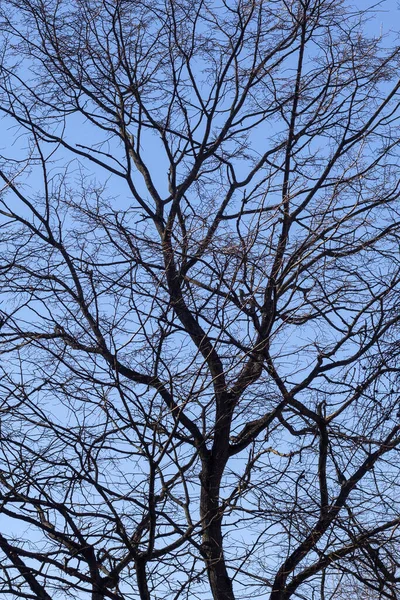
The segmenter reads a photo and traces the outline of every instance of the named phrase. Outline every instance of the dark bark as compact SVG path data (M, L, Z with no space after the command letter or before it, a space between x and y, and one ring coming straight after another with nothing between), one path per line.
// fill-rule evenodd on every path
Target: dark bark
M151 600L151 598L148 586L146 572L146 562L138 558L135 562L136 573L137 583L140 599L141 600Z
M19 556L18 549L13 547L1 533L0 536L0 548L25 580L34 594L36 594L38 600L52 600L51 596L47 592L45 588L38 581L33 570L25 564Z
M221 477L225 466L226 458L220 456L216 461L211 460L204 465L200 476L201 480L201 491L200 508L203 527L202 542L202 553L205 559L210 586L214 600L234 600L234 594L231 579L227 570L224 554L222 527L223 514L220 505L220 489Z
M338 600L352 581L361 586L360 597L389 598L399 596L397 570L400 545L398 431L400 408L400 272L399 247L400 83L398 79L400 48L368 37L363 28L363 16L342 0L193 0L189 2L125 0L2 0L0 7L0 112L17 137L0 156L0 513L15 529L15 538L0 537L0 549L6 562L0 573L0 588L6 595L49 600L53 592L97 600L198 598L232 600L242 586L261 598L325 597L335 588Z

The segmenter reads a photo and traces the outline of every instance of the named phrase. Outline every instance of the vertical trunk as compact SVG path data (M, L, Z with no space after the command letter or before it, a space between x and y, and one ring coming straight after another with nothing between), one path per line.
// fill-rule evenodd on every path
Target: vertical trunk
M148 588L146 570L146 565L145 561L141 560L137 560L135 564L137 581L140 600L150 600L150 593Z
M276 587L276 581L275 584L270 596L270 600L287 600L288 596L285 592L283 588L280 588L278 583L278 587Z
M213 598L213 600L235 600L234 597L232 583L227 571L223 549L222 526L222 515L219 508L219 496L221 479L224 467L226 463L226 459L221 459L217 462L212 460L203 465L203 469L201 477L202 486L201 497L201 515L204 526L203 539L202 544L203 554L206 564L208 577Z

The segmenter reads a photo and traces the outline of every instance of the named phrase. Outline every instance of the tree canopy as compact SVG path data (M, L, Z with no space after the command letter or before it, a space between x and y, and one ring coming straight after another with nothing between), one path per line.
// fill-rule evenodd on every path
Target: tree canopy
M399 365L400 219L399 186L400 49L391 39L372 34L367 22L373 11L360 11L340 0L1 0L0 109L5 134L0 157L0 555L0 592L6 599L151 600L338 599L348 596L378 600L399 598L400 492L400 412Z

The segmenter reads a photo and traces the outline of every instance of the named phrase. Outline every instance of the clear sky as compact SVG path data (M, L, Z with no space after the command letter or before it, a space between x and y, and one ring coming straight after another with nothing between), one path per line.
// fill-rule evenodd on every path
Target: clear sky
M371 7L371 12L375 13L375 16L371 18L369 29L372 34L378 35L381 33L387 33L391 30L394 35L398 36L400 32L400 4L399 0L383 0L376 2L365 0L354 0L353 4L357 9L364 10L369 7Z

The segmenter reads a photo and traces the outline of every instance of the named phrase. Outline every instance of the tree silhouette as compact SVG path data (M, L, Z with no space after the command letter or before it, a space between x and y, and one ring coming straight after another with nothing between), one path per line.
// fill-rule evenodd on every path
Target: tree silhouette
M352 585L361 598L399 598L399 449L400 445L399 334L400 324L399 47L365 33L367 16L339 0L46 0L3 0L0 9L1 37L0 107L6 134L0 162L1 193L0 448L0 590L5 598L118 600L290 598L324 600L343 597Z

